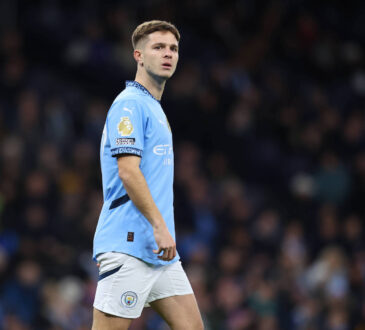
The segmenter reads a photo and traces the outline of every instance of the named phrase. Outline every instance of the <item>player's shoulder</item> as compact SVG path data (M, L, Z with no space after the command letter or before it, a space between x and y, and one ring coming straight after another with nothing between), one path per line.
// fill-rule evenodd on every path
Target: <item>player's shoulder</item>
M137 113L140 112L144 105L142 100L137 97L133 95L128 94L124 94L123 92L116 97L111 106L109 110L109 114L116 112L123 111L129 111L131 114L135 112Z
M112 105L129 104L137 106L142 104L143 102L143 100L137 95L133 93L131 93L127 90L123 90L114 100Z

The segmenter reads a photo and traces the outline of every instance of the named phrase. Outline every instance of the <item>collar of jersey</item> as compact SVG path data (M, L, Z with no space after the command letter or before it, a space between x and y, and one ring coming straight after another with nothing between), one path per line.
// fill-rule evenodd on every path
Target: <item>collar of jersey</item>
M156 101L160 103L160 101L155 98L145 87L136 81L127 80L126 83L126 87L134 87L140 90L145 94L149 96L155 100Z

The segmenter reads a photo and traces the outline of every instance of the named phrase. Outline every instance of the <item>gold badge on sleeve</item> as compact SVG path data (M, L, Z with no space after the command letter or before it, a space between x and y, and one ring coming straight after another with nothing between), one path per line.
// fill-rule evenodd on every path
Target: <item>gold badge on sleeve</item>
M130 136L133 131L133 126L131 121L129 117L127 116L125 117L121 117L121 120L118 125L118 133L123 136Z

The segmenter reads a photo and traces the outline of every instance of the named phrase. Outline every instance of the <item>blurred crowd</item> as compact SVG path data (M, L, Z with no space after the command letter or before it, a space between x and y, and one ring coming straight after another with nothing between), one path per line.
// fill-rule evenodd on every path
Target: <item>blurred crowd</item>
M176 74L167 84L162 102L173 131L175 154L175 204L178 250L194 289L207 330L365 330L365 243L364 239L365 197L365 2L293 0L261 1L250 0L222 1L192 0L179 2L159 0L149 1L20 1L5 1L1 8L0 51L0 330L78 330L91 329L92 307L98 272L92 257L92 240L102 203L99 145L107 110L127 79L133 79L135 71L130 36L135 27L145 19L165 19L176 24L181 33L180 60ZM168 329L163 322L149 307L133 325L132 329Z

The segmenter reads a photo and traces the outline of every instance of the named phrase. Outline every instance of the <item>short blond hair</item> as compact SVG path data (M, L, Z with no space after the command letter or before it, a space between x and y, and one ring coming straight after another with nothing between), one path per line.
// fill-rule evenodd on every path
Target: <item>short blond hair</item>
M180 34L178 30L173 24L166 21L156 20L150 20L152 21L147 21L137 26L132 35L132 45L135 50L138 43L138 42L145 38L150 34L157 31L168 31L172 33L174 35L178 42L179 42L180 38Z

